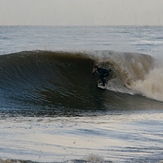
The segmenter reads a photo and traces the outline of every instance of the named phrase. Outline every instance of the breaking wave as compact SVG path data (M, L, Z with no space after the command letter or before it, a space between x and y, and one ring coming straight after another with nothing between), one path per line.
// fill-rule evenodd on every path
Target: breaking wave
M162 69L160 66L155 66L155 59L148 55L135 53L124 53L109 51L97 51L75 52L62 52L58 51L54 52L50 51L25 51L21 52L0 56L0 89L1 105L5 104L7 99L7 104L17 105L18 100L20 104L19 108L23 106L28 106L28 113L30 107L39 105L40 106L48 107L53 106L60 109L69 108L68 112L72 113L70 108L82 108L83 110L90 109L104 108L108 96L110 92L119 92L127 94L140 94L152 99L163 101L163 87L161 83L163 82L163 77L161 73ZM97 88L96 87L98 76L98 74L92 76L92 69L95 64L107 68L111 67L113 70L110 77L107 80L109 91L103 91ZM10 107L8 106L3 106L5 109Z

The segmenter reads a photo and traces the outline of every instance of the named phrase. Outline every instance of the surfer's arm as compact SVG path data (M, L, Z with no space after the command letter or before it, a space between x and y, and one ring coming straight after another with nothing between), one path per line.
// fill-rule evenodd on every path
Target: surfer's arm
M93 76L96 72L92 72Z
M93 75L97 72L95 71L97 70L93 69L92 73Z

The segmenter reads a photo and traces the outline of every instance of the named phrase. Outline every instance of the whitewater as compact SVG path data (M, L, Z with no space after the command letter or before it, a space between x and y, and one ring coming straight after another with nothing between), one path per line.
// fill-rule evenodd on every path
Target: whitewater
M163 28L160 26L115 26L93 27L80 27L12 26L1 26L0 29L0 136L0 156L1 160L10 159L12 163L17 161L24 162L107 162L146 162L157 163L163 161L163 131L162 127L163 121L163 74L163 54ZM98 65L104 68L113 70L107 79L107 90L101 90L97 88L98 74L92 75L92 69L94 65Z

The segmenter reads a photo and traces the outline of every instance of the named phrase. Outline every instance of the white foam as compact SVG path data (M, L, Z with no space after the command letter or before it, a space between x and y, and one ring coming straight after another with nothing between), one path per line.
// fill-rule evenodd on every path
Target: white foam
M90 155L86 156L86 161L90 162L91 163L104 163L105 162L103 158L103 157L100 156L96 154L88 154Z
M135 82L131 88L138 93L149 98L151 98L159 101L163 101L163 66L159 66L157 67L156 67L152 70L146 75L145 76L144 80L139 80Z

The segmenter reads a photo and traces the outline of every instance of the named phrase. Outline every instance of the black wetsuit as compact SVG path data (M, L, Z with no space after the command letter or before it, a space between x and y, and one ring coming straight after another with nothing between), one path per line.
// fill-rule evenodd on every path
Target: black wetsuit
M104 78L105 77L109 76L109 71L105 69L101 68L98 67L97 70L100 74L99 78L102 82L104 86L106 82Z

